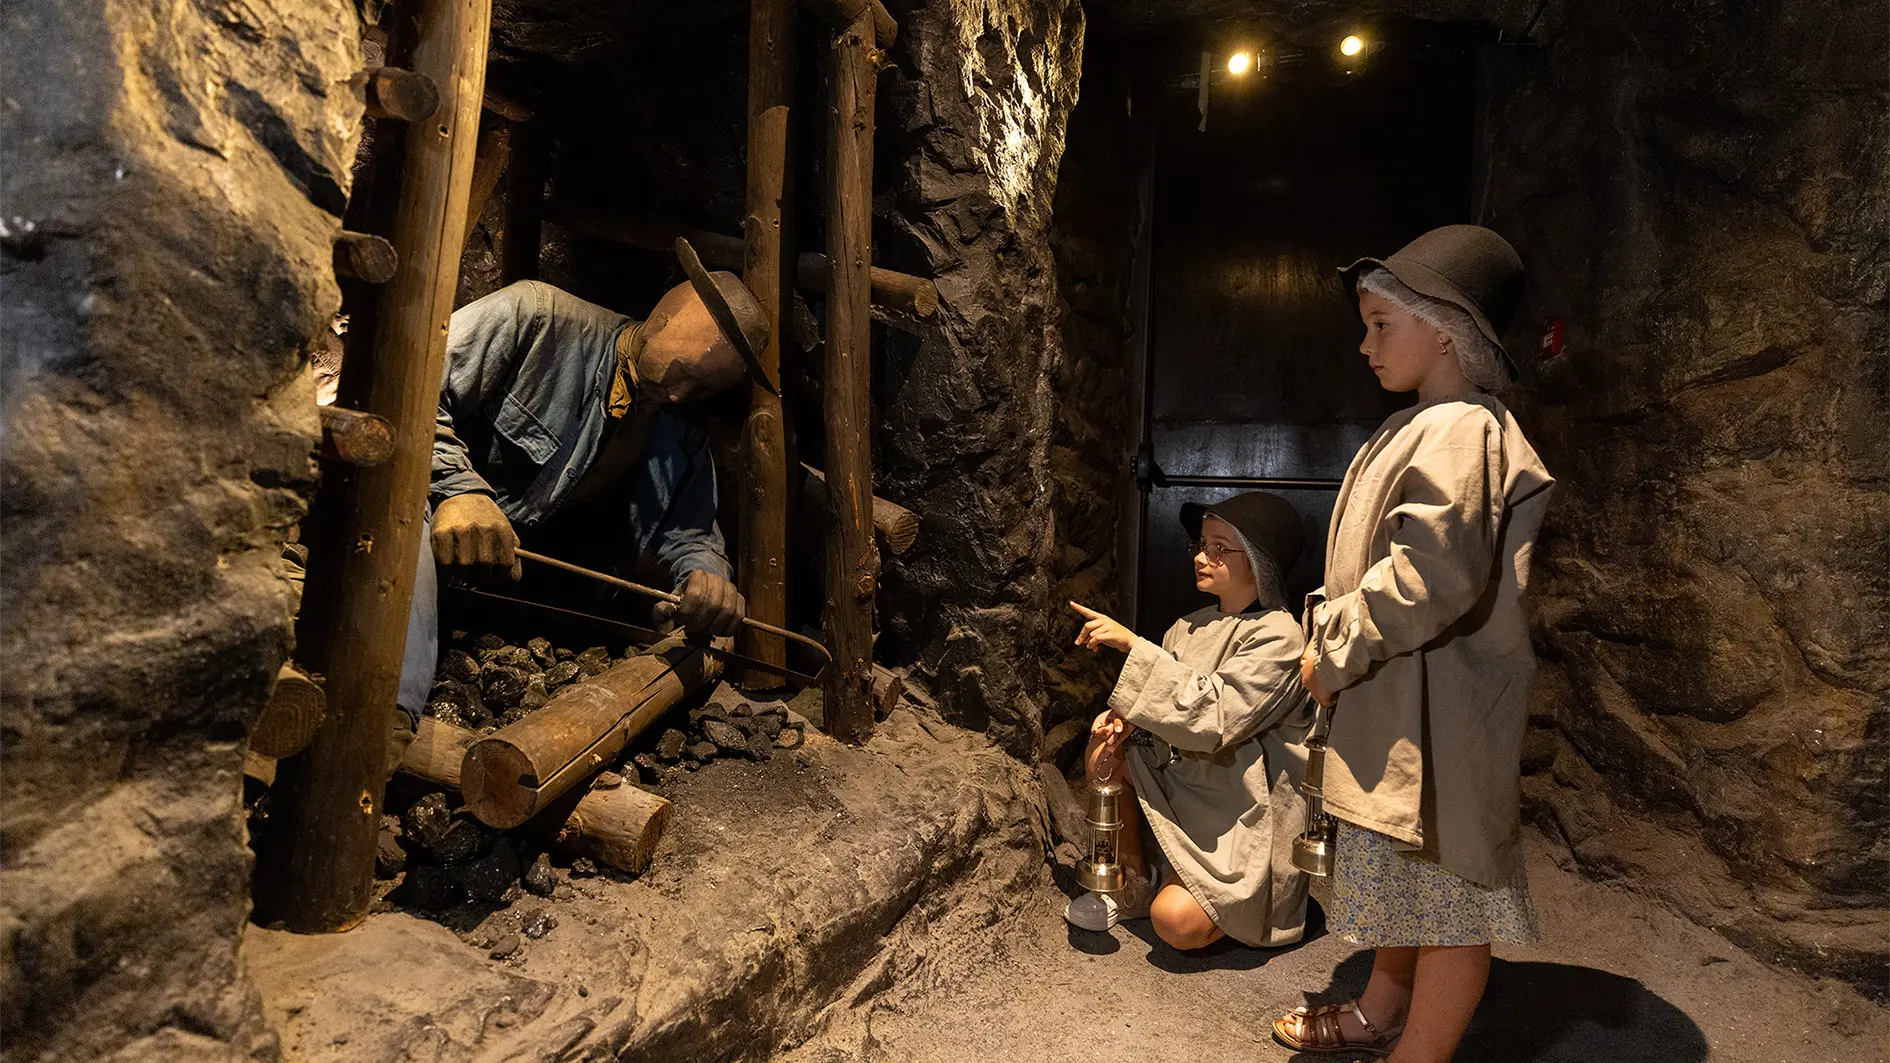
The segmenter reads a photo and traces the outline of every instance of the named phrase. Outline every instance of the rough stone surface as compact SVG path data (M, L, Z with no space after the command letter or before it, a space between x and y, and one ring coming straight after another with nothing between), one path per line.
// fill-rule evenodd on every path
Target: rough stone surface
M955 956L1029 891L1051 889L1042 855L1049 831L1033 774L981 738L900 709L862 750L810 734L805 749L763 764L721 759L677 784L674 811L649 871L633 880L611 873L574 878L554 896L495 912L463 941L442 926L401 913L378 914L347 935L301 936L265 930L252 933L245 952L289 1057L312 1063L366 1059L763 1059L814 1034L835 1001L878 991L937 956Z
M289 647L295 595L280 555L316 479L309 451L319 432L304 350L340 304L330 265L363 105L346 83L361 68L353 5L340 1L149 5L102 0L29 0L6 8L0 137L5 146L5 233L0 233L4 390L0 395L0 536L7 544L0 637L0 799L4 806L0 898L7 961L0 975L0 1040L21 1060L267 1058L275 1047L236 960L251 867L240 815L242 742Z

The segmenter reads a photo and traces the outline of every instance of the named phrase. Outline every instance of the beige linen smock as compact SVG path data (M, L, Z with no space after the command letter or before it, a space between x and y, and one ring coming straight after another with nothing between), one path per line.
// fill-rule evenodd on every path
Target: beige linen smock
M1178 878L1217 926L1229 936L1248 945L1277 946L1299 941L1303 933L1308 881L1291 863L1292 840L1304 829L1306 809L1296 786L1303 776L1305 752L1301 744L1311 721L1311 703L1296 675L1304 643L1300 627L1284 609L1265 611L1227 614L1212 606L1184 617L1172 626L1159 646L1138 637L1109 700L1113 712L1157 738L1154 747L1131 746L1127 758L1146 820Z
M1523 604L1533 543L1554 483L1508 410L1492 396L1474 394L1422 403L1390 417L1356 456L1342 484L1329 534L1325 586L1309 598L1307 625L1321 683L1338 694L1325 773L1325 806L1338 818L1386 835L1466 880L1492 888L1520 880L1519 823L1520 753L1534 661Z

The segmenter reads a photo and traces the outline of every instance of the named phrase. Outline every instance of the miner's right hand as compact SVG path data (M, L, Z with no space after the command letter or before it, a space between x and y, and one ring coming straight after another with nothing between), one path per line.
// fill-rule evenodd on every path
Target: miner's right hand
M433 515L432 540L435 557L440 563L465 565L478 564L507 566L514 581L522 575L521 563L516 555L518 538L509 520L491 497L482 494L468 493L451 497L439 503Z

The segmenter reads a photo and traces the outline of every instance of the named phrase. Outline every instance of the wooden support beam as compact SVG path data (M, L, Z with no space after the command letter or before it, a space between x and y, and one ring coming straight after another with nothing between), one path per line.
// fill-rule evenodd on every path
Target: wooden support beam
M919 532L920 520L919 515L904 507L874 495L871 499L871 518L876 539L880 548L895 555L902 554L913 545ZM821 471L803 463L802 467L807 475L803 488L808 504L824 512L830 505L825 474Z
M830 521L826 565L826 635L834 660L825 673L825 718L831 735L850 743L863 742L873 730L872 683L872 622L877 579L877 560L870 517L872 475L870 443L870 325L871 197L875 86L879 58L871 13L865 10L835 36L830 53L830 122L828 142L827 246L833 265L829 289L823 389Z
M480 736L477 732L441 722L433 716L421 716L415 737L404 752L399 767L399 771L441 788L460 790L462 766L467 750Z
M343 230L338 234L334 246L333 266L337 278L356 279L373 284L384 284L393 277L398 267L399 257L393 246L384 238L370 234Z
M438 110L441 99L440 88L433 78L421 71L388 66L367 70L365 89L366 115L371 118L389 118L410 123L428 121Z
M484 120L481 125L475 156L473 175L462 237L462 245L471 238L490 198L507 166L510 153L511 126L500 120Z
M577 233L668 254L678 236L688 238L708 267L737 270L745 265L745 252L742 238L698 230L675 223L646 219L608 210L553 200L550 205L550 219ZM921 318L931 315L938 307L938 291L932 280L877 267L870 267L871 301ZM795 262L795 283L809 291L828 292L832 268L825 254L803 251Z
M810 6L815 13L832 25L836 33L843 33L863 16L871 19L875 41L880 49L890 47L896 39L898 26L880 0L810 0Z
M595 785L586 792L560 826L553 841L561 848L631 874L639 874L647 869L670 813L671 801L623 782L611 787Z
M743 280L765 312L772 330L761 359L766 377L780 381L786 316L791 296L787 207L790 107L793 95L795 42L793 0L750 0L748 134ZM740 509L741 590L751 617L778 626L786 625L787 472L782 398L765 387L752 383L742 451L742 505ZM783 668L788 661L784 639L744 628L741 635L743 653ZM742 677L750 687L777 688L781 680L756 669Z
M542 241L542 224L544 217L544 191L549 165L549 139L543 123L534 121L513 126L510 160L506 170L506 213L500 238L500 275L502 284L538 278Z
M519 124L531 121L534 117L534 111L524 104L487 87L483 96L483 108L513 124Z
M632 658L587 681L564 688L540 709L471 745L461 769L461 787L467 808L489 827L508 828L522 824L615 759L630 740L693 691L719 675L720 664L700 650L682 645Z
M320 685L304 671L290 661L280 666L277 680L262 714L250 734L250 750L267 758L280 759L301 752L311 742L327 715L326 697Z
M326 483L319 497L321 540L312 544L309 581L298 632L298 656L325 677L330 716L306 752L279 763L271 831L256 877L257 917L302 933L346 930L365 919L372 896L374 856L386 775L386 750L393 719L426 501L432 436L473 167L491 16L490 0L417 0L403 6L393 53L440 88L442 103L427 124L402 127L398 207L387 231L404 267L381 290L371 357L346 360L341 394L361 398L350 404L389 420L399 437L393 460Z
M370 413L329 405L318 407L322 426L322 437L319 452L322 457L358 467L367 467L381 464L393 456L396 445L394 426L384 418Z

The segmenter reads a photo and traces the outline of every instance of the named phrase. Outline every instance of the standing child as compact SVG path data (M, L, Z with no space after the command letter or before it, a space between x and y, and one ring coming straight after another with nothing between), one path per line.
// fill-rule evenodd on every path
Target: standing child
M1487 393L1513 380L1499 337L1519 303L1523 266L1512 246L1488 229L1458 224L1429 232L1386 260L1364 259L1350 267L1366 332L1361 348L1384 389L1418 394L1418 404L1390 417L1356 456L1343 483L1330 528L1324 587L1309 599L1303 682L1321 705L1334 705L1325 773L1325 808L1340 821L1332 884L1331 928L1353 942L1376 947L1370 983L1357 1001L1292 1012L1274 1023L1275 1038L1295 1050L1389 1057L1397 1063L1446 1063L1452 1056L1485 989L1493 939L1526 943L1536 930L1523 872L1519 832L1520 750L1534 661L1522 604L1532 545L1554 483L1507 409Z
M1178 950L1198 949L1227 936L1252 946L1285 946L1303 936L1307 880L1291 863L1292 840L1304 828L1306 809L1296 787L1303 774L1305 736L1313 709L1297 677L1304 636L1286 608L1281 578L1298 557L1303 537L1298 514L1278 496L1251 491L1208 507L1188 503L1180 516L1195 544L1195 586L1220 600L1175 622L1158 647L1107 616L1071 603L1087 620L1076 641L1095 650L1107 645L1129 654L1106 710L1094 722L1085 768L1090 778L1119 779L1136 798L1125 802L1121 857L1129 872L1130 887L1109 897L1089 892L1069 903L1065 918L1080 928L1102 932L1121 920L1148 915L1159 937ZM1144 819L1172 873L1155 890L1140 835ZM1152 736L1152 745L1129 745L1138 728Z

